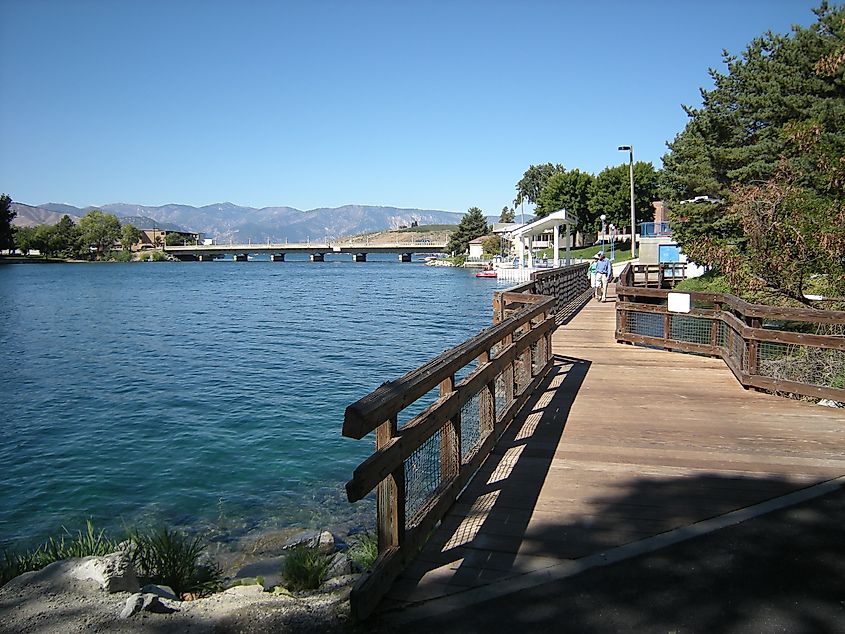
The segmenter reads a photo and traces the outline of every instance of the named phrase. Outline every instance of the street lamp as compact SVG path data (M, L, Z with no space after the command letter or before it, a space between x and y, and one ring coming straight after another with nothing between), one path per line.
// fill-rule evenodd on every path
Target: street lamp
M605 226L606 228L605 222L607 217L604 213L600 216L601 224L602 222L601 229L602 234L601 241L601 249L603 253L605 250L605 241L606 231Z
M610 259L612 263L615 259L615 243L616 229L613 223L609 225L610 238L609 242L610 246Z
M634 172L633 168L634 164L633 153L633 146L629 145L618 146L619 151L629 151L630 181L630 200L631 222L631 255L632 259L636 258L636 223L635 214L634 181Z

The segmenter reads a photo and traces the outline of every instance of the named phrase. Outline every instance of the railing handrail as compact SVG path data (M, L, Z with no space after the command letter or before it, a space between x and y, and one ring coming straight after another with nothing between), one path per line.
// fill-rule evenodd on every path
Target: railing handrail
M845 326L845 311L820 310L753 304L731 294L689 291L691 310L683 313L670 312L667 305L637 302L636 298L668 300L669 290L634 286L634 270L629 265L621 272L618 289L616 341L657 346L672 350L697 353L722 358L740 383L745 387L845 402L845 387L836 386L836 381L826 384L809 382L805 376L789 378L790 374L764 369L763 363L792 361L790 346L799 349L795 362L799 360L801 350L814 349L832 352L818 354L832 354L845 369L844 357L836 356L837 351L845 352L845 335L806 333L783 329L776 323L764 328L764 320L832 326ZM680 317L694 320L705 320L711 323L708 342L687 340L682 326L676 331L673 327L674 320ZM633 325L633 315L663 315L662 335L653 334L654 323L643 332ZM694 307L693 303L713 305L713 308ZM759 352L765 345L767 352Z
M494 325L394 381L387 382L345 409L343 436L360 439L375 430L376 451L357 467L346 486L348 500L355 502L376 489L379 555L371 571L358 580L350 596L353 615L361 619L371 611L409 560L416 554L501 436L552 368L551 337L558 324L557 310L571 311L574 304L587 298L586 264L544 271L528 283L494 294ZM439 387L439 394L430 404L400 427L398 414ZM415 480L414 469L421 464L425 475ZM461 380L455 377L473 363L474 367ZM553 291L551 295L540 294L541 289Z

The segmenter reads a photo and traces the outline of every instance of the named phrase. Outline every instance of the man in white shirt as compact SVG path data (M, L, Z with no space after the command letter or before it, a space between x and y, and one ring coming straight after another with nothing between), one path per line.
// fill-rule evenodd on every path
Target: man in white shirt
M612 278L612 265L610 261L606 259L603 252L599 252L599 259L596 268L596 297L598 300L598 290L601 289L601 301L606 302L607 287L609 282Z

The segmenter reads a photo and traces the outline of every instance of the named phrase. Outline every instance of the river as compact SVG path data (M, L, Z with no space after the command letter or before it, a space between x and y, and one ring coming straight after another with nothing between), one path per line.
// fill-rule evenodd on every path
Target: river
M284 528L367 527L374 524L373 502L350 505L342 487L356 465L372 451L371 438L355 442L340 435L344 408L385 381L395 378L491 324L493 280L476 279L471 271L394 262L395 255L358 264L339 258L327 261L168 263L17 264L0 266L0 429L0 548L34 544L66 528L75 533L88 520L116 535L127 525L160 524L207 532L224 539Z

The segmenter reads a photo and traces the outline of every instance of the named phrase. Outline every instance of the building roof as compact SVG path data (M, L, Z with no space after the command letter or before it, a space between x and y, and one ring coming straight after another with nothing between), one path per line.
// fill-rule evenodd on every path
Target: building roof
M538 236L557 226L564 225L572 225L577 224L578 220L577 215L564 209L561 209L535 221L517 228L509 234L514 237Z

